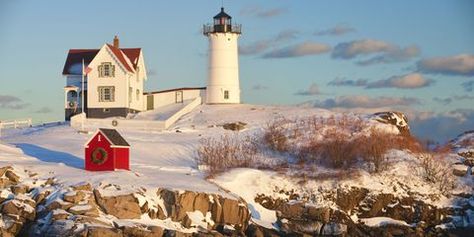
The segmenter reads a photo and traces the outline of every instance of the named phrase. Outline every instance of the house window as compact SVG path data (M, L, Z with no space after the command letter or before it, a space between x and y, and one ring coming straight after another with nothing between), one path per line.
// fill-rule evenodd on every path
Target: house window
M115 87L111 86L101 86L103 87L98 87L99 95L99 102L112 102L116 101L114 99Z
M129 102L132 102L133 97L132 99L133 93L133 88L131 87L129 87Z
M230 91L226 90L224 92L224 99L229 99L229 92Z
M140 91L138 88L136 91L136 97L138 101L140 98Z
M109 62L105 62L98 66L99 77L114 77L115 75L115 66L113 65Z

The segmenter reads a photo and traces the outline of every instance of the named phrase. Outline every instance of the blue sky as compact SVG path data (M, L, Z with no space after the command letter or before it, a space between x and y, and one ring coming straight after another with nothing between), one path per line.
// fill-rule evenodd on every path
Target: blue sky
M372 1L256 0L224 1L224 6L235 22L243 25L243 33L240 42L240 76L244 102L258 104L304 104L342 111L370 111L396 109L408 113L414 131L421 136L442 140L468 129L474 129L474 42L474 2L469 0L441 1L436 0L414 1ZM63 88L66 80L60 75L69 48L98 48L118 34L123 47L142 47L149 73L148 91L185 86L205 86L207 63L207 40L200 32L202 24L209 22L219 10L222 2L217 0L185 1L66 1L0 0L0 120L32 116L37 122L63 119Z

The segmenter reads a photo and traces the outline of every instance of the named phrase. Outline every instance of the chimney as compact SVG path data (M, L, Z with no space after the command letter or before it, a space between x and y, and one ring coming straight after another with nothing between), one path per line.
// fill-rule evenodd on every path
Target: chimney
M113 46L117 48L119 48L119 40L117 36L116 34L113 40Z

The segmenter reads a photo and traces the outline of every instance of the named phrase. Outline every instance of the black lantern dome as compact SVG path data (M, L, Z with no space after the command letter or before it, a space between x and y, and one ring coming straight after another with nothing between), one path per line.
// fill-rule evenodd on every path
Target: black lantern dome
M212 25L206 25L205 24L203 33L206 35L210 33L236 33L240 34L241 26L239 25L232 25L232 17L225 12L223 7L222 7L220 12L216 15L213 18L214 21Z

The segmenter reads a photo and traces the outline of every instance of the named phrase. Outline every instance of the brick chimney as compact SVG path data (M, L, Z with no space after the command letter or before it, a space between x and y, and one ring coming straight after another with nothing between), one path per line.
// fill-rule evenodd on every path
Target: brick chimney
M113 40L113 46L117 48L119 48L119 38L117 36L116 34Z

